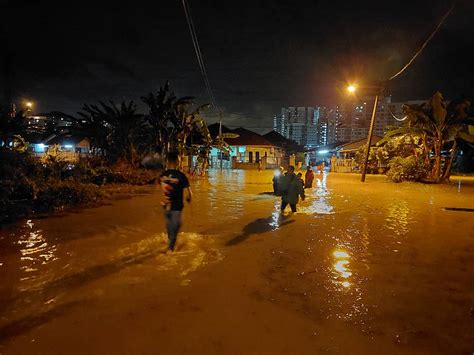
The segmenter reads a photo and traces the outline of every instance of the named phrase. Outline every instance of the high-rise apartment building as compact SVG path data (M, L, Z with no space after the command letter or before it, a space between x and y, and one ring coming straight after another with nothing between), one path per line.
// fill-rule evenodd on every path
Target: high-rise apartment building
M287 138L295 141L299 144L308 147L319 146L319 123L326 113L327 110L323 107L315 106L317 107L288 107L282 108L280 115L276 115L274 118L274 130L281 134Z
M284 107L279 115L274 116L274 130L286 137L308 148L342 142L353 142L367 137L369 130L374 100L373 96L351 100L348 100L330 108L322 106L304 107ZM402 108L405 103L391 103L391 97L386 97L379 100L376 111L376 117L374 129L374 134L383 137L388 130L401 124L399 120L403 119ZM409 104L419 104L424 101L408 101Z

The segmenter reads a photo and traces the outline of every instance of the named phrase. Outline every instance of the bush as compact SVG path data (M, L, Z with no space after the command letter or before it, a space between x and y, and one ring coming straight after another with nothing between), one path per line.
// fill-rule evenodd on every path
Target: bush
M404 157L395 157L390 160L389 165L389 169L387 173L387 177L394 182L398 183L405 181L418 181L426 176L426 170L422 162L414 156Z
M39 212L45 212L60 209L68 206L91 202L95 201L102 196L100 188L92 184L83 184L72 181L58 181L56 182L51 182L43 189L38 192L34 202L35 210Z
M373 148L371 148L369 152L369 156L367 164L367 173L372 174L377 174L378 172L379 163L378 159L377 150ZM361 146L356 153L355 158L355 165L358 170L361 171L363 167L366 154L366 146Z
M0 199L0 226L10 223L14 222L16 220L20 217L24 217L31 213L30 201L24 201L26 200L18 201L13 201L8 199L1 196Z
M97 185L118 184L142 185L153 183L158 174L155 170L139 169L129 166L108 167L103 165L101 160L84 159L74 163L61 159L61 155L54 149L41 160L24 152L0 150L0 225L12 222L17 218L29 215L33 212L47 212L61 209L65 207L92 202L105 197L106 191Z

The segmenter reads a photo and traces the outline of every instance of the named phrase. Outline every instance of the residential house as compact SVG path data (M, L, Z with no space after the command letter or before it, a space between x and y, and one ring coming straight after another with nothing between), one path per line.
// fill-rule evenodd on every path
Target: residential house
M274 168L279 167L285 156L285 149L271 142L267 139L259 134L241 127L233 130L222 125L222 133L233 133L239 136L235 138L226 138L225 141L230 145L230 152L229 156L223 154L216 148L212 148L210 158L211 167L233 168L242 169ZM209 125L209 130L214 138L219 132L219 124Z

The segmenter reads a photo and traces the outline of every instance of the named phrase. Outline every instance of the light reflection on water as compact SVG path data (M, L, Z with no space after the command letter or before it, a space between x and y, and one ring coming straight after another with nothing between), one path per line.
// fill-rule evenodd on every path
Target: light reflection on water
M367 291L367 280L363 277L365 270L369 270L369 260L371 253L369 249L371 230L369 226L370 220L365 214L357 213L353 213L347 221L348 223L342 230L334 234L335 248L330 251L329 268L329 275L331 275L331 286L327 289L333 297L329 302L331 309L331 316L340 319L351 320L360 323L364 323L365 316L368 312L368 308L365 302L365 294Z
M335 264L334 262L333 266L335 277L335 281L336 285L339 285L345 288L349 288L351 285L349 278L353 275L349 268L350 259L350 255L344 250L336 250L331 254L335 260Z
M278 202L277 201L274 205L274 210L272 213L272 217L270 222L269 224L271 228L272 226L272 231L278 230L280 226L281 216L281 204Z
M241 170L211 169L209 173L209 179L200 182L196 187L200 193L205 194L206 199L199 201L202 207L208 205L207 214L210 219L215 218L218 210L226 210L228 218L236 220L240 219L244 211L244 193L242 192L249 177L245 174L248 172Z
M20 253L20 258L22 266L19 268L26 273L36 272L41 265L45 265L56 260L57 260L56 254L57 250L57 246L49 243L44 237L41 229L34 229L34 224L32 220L29 220L25 223L28 229L26 233L22 234L16 243L21 246ZM22 279L28 279L31 277L26 277Z
M306 214L323 215L332 214L334 213L332 204L330 202L331 195L330 191L327 187L327 179L328 173L324 172L321 176L317 175L315 180L316 182L316 189L309 190L308 188L306 191L306 195L307 199L310 204L309 206L303 206L305 205L299 207L299 213Z
M407 202L403 200L394 200L388 207L387 211L386 222L386 228L393 231L397 236L402 236L409 232L409 224L411 221L411 212Z

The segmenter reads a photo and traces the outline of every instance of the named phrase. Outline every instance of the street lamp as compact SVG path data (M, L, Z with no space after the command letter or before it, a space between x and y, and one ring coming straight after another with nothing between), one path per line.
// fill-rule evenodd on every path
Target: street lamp
M382 85L381 84L374 86L366 86L362 89L370 89L375 90L375 97L371 120L367 142L367 148L363 164L361 178L361 182L365 182L367 168L369 156L372 137L375 124L375 118L379 96L382 91ZM356 91L356 87L353 85L349 85L347 88L348 92L354 94Z
M31 101L28 100L23 102L23 107L24 107L27 114L31 114L33 109L34 103Z

